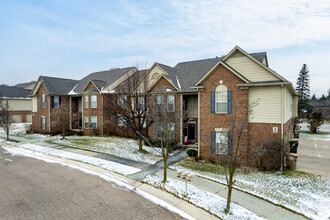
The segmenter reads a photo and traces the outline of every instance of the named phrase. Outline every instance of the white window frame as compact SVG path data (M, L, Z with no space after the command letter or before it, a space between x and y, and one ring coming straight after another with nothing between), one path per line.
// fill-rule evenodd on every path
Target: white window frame
M86 116L84 118L84 125L85 129L89 129L89 118L90 117ZM86 125L87 125L87 126L86 127Z
M41 122L42 126L41 124L41 129L46 129L46 117L45 116L41 116L42 124Z
M173 95L167 95L167 111L170 112L174 112L175 110L175 96ZM170 109L171 108L173 109Z
M215 113L228 113L228 94L227 87L223 85L218 85L220 86L217 86L215 94ZM219 105L217 104L224 105L225 107L225 111L221 111Z
M91 116L91 129L97 129L97 116ZM95 123L95 127L94 125Z
M215 152L216 154L227 155L228 153L228 131L223 130L221 131L216 131Z
M41 108L45 108L46 98L46 96L43 92L42 97L42 101L41 99L42 103L41 104Z
M53 104L54 108L59 108L59 96L54 96Z
M89 97L90 96L86 95L84 97L84 108L89 108Z
M91 95L91 108L97 108L97 96L95 95Z
M122 118L122 116L118 116L117 123L118 126L120 127L124 127L127 125L123 122L125 122L125 119Z
M160 139L164 138L164 128L162 123L159 123L157 126L156 133L157 131L157 138Z
M162 95L157 95L156 97L156 101L157 111L159 112L163 112L164 106L164 96Z
M138 97L138 109L141 111L145 110L145 97Z
M118 103L117 103L119 107L123 108L127 108L127 102L128 96L126 95L122 95L118 96Z
M175 139L175 123L173 122L168 122L168 139Z

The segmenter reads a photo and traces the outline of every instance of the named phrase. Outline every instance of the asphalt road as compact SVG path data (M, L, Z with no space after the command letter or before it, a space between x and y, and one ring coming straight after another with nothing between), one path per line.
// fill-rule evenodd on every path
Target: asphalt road
M124 189L100 178L68 167L53 163L48 163L31 158L7 155L1 147L0 150L0 219L107 219L178 219L182 219L182 217L170 211L147 200L135 193Z
M325 176L330 177L330 141L328 140L317 139L305 138L299 138L298 155L297 166L297 170L316 174Z

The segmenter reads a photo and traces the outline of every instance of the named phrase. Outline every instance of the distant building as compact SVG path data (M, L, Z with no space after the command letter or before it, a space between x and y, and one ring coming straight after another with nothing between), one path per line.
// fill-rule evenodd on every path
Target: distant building
M0 102L1 100L2 104L6 104L9 105L11 114L12 114L14 119L16 123L28 122L31 123L32 121L32 104L31 97L29 96L31 91L30 89L26 89L14 86L7 86L1 85L0 88Z

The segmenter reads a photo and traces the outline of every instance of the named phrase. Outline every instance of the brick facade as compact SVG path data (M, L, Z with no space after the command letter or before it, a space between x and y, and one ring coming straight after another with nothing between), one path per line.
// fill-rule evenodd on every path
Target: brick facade
M50 100L51 101L47 91L43 84L42 83L37 93L37 112L33 112L32 115L32 128L34 132L46 134L45 133L50 133L49 128L50 119L49 121ZM46 98L45 108L41 108L40 97L42 97L43 94L45 94ZM46 129L42 129L41 126L41 118L43 115L46 119Z
M237 85L243 81L227 69L221 65L220 65L213 73L209 75L207 79L202 83L205 89L200 92L200 157L208 159L217 159L217 155L211 153L211 132L218 128L231 129L230 122L234 113L236 112L236 123L241 123L244 117L246 110L248 106L248 90L244 89L240 89ZM227 86L227 90L232 90L232 98L233 102L232 109L233 114L211 113L211 92L216 90L216 86L220 85L221 80L223 85ZM246 141L246 134L243 139ZM243 132L247 133L247 129Z

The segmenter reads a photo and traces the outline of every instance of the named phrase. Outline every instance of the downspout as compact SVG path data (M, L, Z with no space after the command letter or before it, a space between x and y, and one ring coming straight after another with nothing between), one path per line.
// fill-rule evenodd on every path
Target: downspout
M69 112L70 116L70 130L72 130L72 98L73 97L69 96L69 109L70 107L69 111L70 113ZM79 117L78 119L78 126L79 124Z
M102 115L102 121L101 119L102 129L101 127L102 131L101 134L102 132L102 136L104 134L103 131L103 124L104 120L103 122L104 114L104 108L103 104L104 100L104 94L101 94L101 98L102 96L101 101Z
M180 94L180 142L183 147L183 96L184 95Z
M283 132L284 124L284 87L282 83L281 86L281 136L282 150L281 169L281 173L284 167L284 151L285 153L284 148L284 130Z
M50 108L51 96L49 96L48 107L48 117L49 121L48 125L49 129L48 127L50 133L51 131L51 123L50 112ZM47 95L46 98L47 100Z
M201 155L200 154L200 92L198 89L198 157L199 159Z
M284 130L283 132L284 124L284 86L285 85L281 84L281 140L283 145L284 141Z

